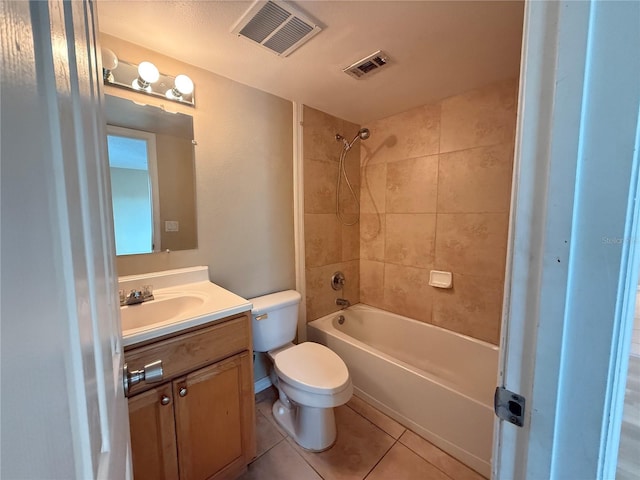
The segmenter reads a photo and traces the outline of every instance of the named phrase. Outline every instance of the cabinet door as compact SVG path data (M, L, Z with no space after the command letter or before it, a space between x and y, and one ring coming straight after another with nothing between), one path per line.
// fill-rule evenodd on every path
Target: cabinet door
M173 382L180 476L181 480L202 480L212 478L235 478L244 468L255 452L254 421L254 404L250 354L246 352L201 369Z
M134 480L174 480L178 478L178 469L172 390L171 382L128 399Z

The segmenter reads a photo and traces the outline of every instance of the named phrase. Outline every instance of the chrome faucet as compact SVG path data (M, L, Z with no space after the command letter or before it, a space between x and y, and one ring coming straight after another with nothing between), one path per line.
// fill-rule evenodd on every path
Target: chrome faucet
M336 305L341 307L341 309L345 309L347 308L351 305L349 301L349 300L341 298L337 298L335 304L336 302Z
M150 285L146 285L142 287L142 290L138 290L132 289L129 293L125 295L124 289L119 291L120 303L121 306L139 304L154 299L153 292L153 287Z

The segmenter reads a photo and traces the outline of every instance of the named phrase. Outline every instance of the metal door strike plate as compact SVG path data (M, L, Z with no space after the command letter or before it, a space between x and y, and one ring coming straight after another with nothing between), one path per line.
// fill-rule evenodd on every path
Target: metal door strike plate
M525 397L508 390L503 387L497 387L494 396L494 409L495 413L500 419L505 420L519 427L524 426L525 402Z

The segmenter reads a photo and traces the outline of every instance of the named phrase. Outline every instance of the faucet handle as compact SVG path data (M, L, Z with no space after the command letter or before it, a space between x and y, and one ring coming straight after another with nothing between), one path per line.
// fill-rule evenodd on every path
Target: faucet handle
M143 298L152 297L153 295L153 285L143 285L142 288L142 294Z
M341 289L344 287L345 283L345 278L344 274L340 271L336 271L331 278L331 284L332 288L336 291Z

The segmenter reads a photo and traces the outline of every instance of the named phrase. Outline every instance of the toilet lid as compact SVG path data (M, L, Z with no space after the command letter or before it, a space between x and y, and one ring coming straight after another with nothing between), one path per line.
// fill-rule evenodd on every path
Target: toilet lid
M349 383L349 372L343 360L335 353L324 345L311 342L305 342L284 350L276 355L274 359L275 368L279 376L294 387L314 393L323 394L330 394L342 391Z

